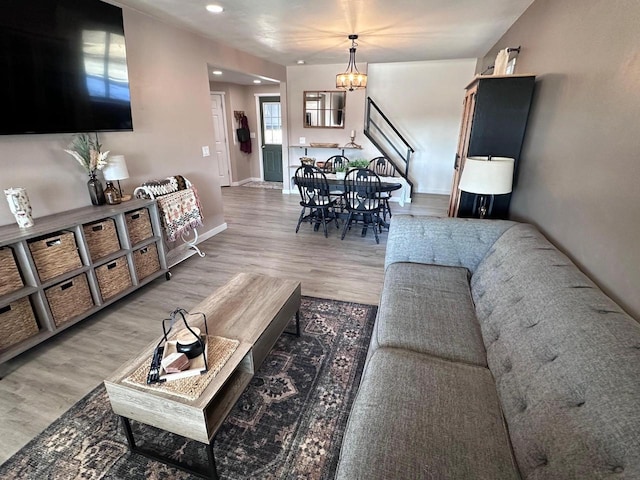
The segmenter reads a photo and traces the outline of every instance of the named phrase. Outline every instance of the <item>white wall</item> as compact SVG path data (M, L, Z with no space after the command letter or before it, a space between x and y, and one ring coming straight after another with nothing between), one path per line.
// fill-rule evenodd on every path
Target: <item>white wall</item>
M303 124L303 95L305 90L336 91L335 80L336 74L346 69L344 64L329 65L291 66L287 68L287 100L288 140L290 145L299 145L300 137L306 137L306 145L311 142L330 143L337 143L341 146L350 142L350 130L356 130L356 138L355 143L362 145L363 150L346 150L344 155L351 159L362 158L370 159L380 154L363 134L366 96L366 90L347 91L345 106L345 128L305 128ZM337 149L315 149L309 148L307 154L320 161L342 152ZM299 165L300 156L304 155L304 149L293 147L289 147L289 165ZM366 72L366 64L358 64L360 72ZM295 171L289 168L289 178Z
M293 145L299 144L299 137L306 137L306 143L314 142L347 144L350 140L349 136L350 130L356 130L357 134L356 143L361 144L363 139L364 111L366 96L366 90L357 90L346 93L345 112L344 116L345 122L345 128L305 128L303 124L303 95L305 90L336 91L335 80L336 74L344 70L345 65L319 65L287 67L287 93L289 109L288 114L290 124L289 131L289 142ZM366 65L361 65L359 69L366 72ZM326 156L334 155L334 152Z
M125 154L131 178L121 183L128 193L143 181L181 173L192 179L198 188L205 216L205 231L224 224L221 192L210 158L202 158L201 145L211 145L213 136L207 64L215 64L227 69L285 80L287 71L283 67L162 22L125 7L123 13L132 104L134 132L110 132L99 135L104 147L114 154ZM86 185L87 177L75 160L63 151L74 136L67 134L17 135L0 137L0 187L20 186L26 188L30 197L36 222L38 217L88 205L90 201ZM0 201L0 225L15 223L5 200Z
M462 113L462 103L464 95L464 88L473 78L477 59L374 64L368 64L368 83L367 92L416 151L411 160L409 176L414 183L415 191L421 193L450 194L454 161Z

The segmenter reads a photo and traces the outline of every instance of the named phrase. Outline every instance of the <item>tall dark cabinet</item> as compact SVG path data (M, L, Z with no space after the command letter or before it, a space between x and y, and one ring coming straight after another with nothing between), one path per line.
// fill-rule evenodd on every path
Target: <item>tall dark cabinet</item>
M455 171L449 207L449 216L468 217L476 217L475 207L476 195L459 191L458 186L465 159L471 156L493 156L515 158L515 176L517 171L535 84L535 75L507 75L505 76L477 76L466 88L463 115L454 167ZM494 196L490 218L507 218L511 194Z

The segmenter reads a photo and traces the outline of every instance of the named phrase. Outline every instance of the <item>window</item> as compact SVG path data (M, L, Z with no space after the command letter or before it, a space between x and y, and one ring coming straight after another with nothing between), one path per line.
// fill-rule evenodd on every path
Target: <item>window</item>
M262 105L262 113L264 125L263 138L264 144L282 144L282 129L281 106L279 102L264 102Z

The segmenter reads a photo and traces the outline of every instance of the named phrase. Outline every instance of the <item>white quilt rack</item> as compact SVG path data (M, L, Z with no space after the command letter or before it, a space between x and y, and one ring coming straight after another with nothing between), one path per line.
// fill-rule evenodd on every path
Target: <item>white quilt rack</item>
M184 256L173 250L183 250L182 246L176 247L167 253L167 260L169 267L173 266L191 256L197 254L201 257L205 257L205 252L202 252L197 245L199 235L196 227L192 227L193 238L187 238L186 234L181 234L181 238L184 243L187 252ZM161 196L171 195L177 192L169 187L162 185L141 185L134 190L133 195L137 198L143 198L156 199ZM192 183L186 177L182 176L185 181L187 188L192 188ZM167 177L168 181L175 177Z

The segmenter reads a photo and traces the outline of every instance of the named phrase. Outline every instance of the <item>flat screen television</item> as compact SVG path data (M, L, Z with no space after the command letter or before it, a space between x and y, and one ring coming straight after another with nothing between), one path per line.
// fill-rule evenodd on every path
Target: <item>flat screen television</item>
M0 16L0 135L133 130L122 11L115 6L96 0L3 0Z

